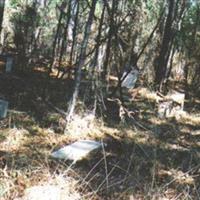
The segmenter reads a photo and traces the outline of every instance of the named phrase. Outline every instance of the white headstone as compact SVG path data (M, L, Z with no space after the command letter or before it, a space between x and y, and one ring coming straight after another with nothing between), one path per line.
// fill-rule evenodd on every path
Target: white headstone
M8 102L3 100L0 100L0 118L5 118L7 115L8 106Z
M71 161L75 162L84 158L91 152L96 149L100 148L102 143L91 140L81 140L76 142L75 142L60 149L52 153L52 157L60 159L69 160L73 160Z
M125 87L129 89L136 87L135 86L135 84L137 80L139 72L137 69L133 69L127 76L122 83L123 84L120 86ZM122 79L126 76L127 72L123 72L125 73L123 74Z

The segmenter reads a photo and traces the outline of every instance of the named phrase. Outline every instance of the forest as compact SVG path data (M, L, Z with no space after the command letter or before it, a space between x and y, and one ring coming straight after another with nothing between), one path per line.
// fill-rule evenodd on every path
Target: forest
M200 0L0 0L0 200L137 200L200 200Z

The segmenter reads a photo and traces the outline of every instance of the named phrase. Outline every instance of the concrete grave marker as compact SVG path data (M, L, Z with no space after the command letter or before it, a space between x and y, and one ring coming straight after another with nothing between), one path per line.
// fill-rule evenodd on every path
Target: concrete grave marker
M95 149L99 149L101 146L101 144L102 143L91 140L82 140L75 142L60 149L56 151L55 150L52 154L51 153L52 157L65 160L72 160L75 164L75 162L84 158Z
M0 119L3 118L5 118L7 115L8 106L8 102L4 100L1 100L0 98Z
M161 119L162 118L179 117L184 114L184 110L183 112L184 106L185 94L177 91L171 91L166 95L168 96L163 96L163 98L162 99L158 101L158 115Z
M139 71L136 69L132 69L131 71L127 76L122 83L122 85L120 86L125 87L129 89L134 88L138 77ZM122 79L126 76L127 72L124 72L123 77L122 75Z

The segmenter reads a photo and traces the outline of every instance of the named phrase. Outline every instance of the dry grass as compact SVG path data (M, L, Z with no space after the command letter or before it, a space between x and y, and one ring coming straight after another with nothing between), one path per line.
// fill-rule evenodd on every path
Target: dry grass
M50 187L55 185L61 192L61 200L83 200L120 199L141 200L145 199L154 200L165 200L200 199L200 170L199 161L200 157L199 152L200 121L198 115L191 115L187 114L178 119L157 119L153 106L149 102L156 101L156 96L149 91L145 90L139 94L142 101L134 102L134 106L138 106L141 112L136 120L141 125L135 124L106 124L100 123L88 115L75 116L67 130L67 134L63 134L57 133L52 124L58 123L58 117L52 118L50 123L52 127L44 126L36 122L27 114L12 116L12 120L11 125L14 124L19 128L8 129L8 121L5 120L5 126L0 131L0 200L26 200L32 186L37 186L45 185ZM102 147L102 151L97 153L74 165L69 161L64 162L52 159L50 155L52 151L80 139L93 139L105 142L108 145ZM35 191L40 191L37 187Z
M84 168L77 169L66 163L56 162L48 157L51 151L57 146L60 146L74 140L69 135L45 134L39 133L33 137L29 137L28 131L15 129L8 131L7 135L12 133L15 139L12 143L9 137L1 143L1 151L11 151L3 156L7 162L1 170L1 190L2 200L14 199L19 200L25 200L29 194L28 188L32 186L58 186L61 190L62 200L67 199L110 199L126 199L176 199L193 198L187 190L187 186L195 187L196 175L191 174L197 170L197 166L191 167L188 171L184 172L177 168L172 168L166 169L166 166L159 163L157 152L152 155L142 146L147 143L153 145L158 145L158 140L145 132L138 131L137 133L130 129L121 129L102 127L109 146L114 145L113 149L104 149L102 155L92 161L91 167L85 169L85 173L80 171ZM129 156L125 158L120 151L123 150L123 145L126 145L129 149L123 154ZM125 135L126 137L123 142L119 142ZM133 139L136 143L130 148ZM179 187L183 187L181 193ZM118 142L118 144L114 144L113 141ZM145 171L148 166L150 170ZM127 135L131 135L129 140ZM91 135L86 136L91 138Z

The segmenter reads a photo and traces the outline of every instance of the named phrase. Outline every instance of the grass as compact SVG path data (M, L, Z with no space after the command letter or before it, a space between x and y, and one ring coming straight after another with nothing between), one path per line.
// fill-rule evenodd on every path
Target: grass
M25 200L24 196L28 195L30 187L43 185L50 186L55 186L60 188L62 200L74 200L79 199L83 200L120 199L141 200L146 199L165 200L200 199L200 166L199 162L200 150L200 126L199 111L197 110L193 113L189 113L177 119L159 119L156 114L155 108L156 100L155 94L146 89L142 90L139 95L130 106L134 106L138 111L134 117L135 121L124 123L93 121L88 120L87 115L83 116L76 116L68 128L68 134L63 134L64 130L62 126L62 117L49 108L40 101L37 101L38 98L30 94L31 90L19 87L13 88L17 83L13 82L13 87L0 84L0 92L4 94L10 100L12 109L16 112L10 112L7 119L1 120L0 139L0 199L5 200ZM52 151L80 139L93 139L104 142L107 146L103 146L101 151L89 156L83 160L74 165L69 161L60 161L52 159L50 155ZM50 98L54 104L60 108L65 109L63 102L64 87L62 92L60 88L49 94ZM37 88L38 80L31 79L34 88ZM23 103L16 100L19 94L23 95ZM35 109L33 102L37 102L39 109ZM60 85L54 80L53 80L56 87ZM6 85L6 79L1 79ZM38 94L43 92L38 88ZM21 79L25 82L29 80ZM9 93L12 88L13 93Z

